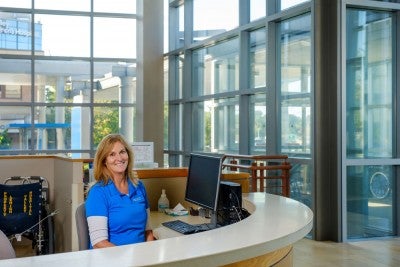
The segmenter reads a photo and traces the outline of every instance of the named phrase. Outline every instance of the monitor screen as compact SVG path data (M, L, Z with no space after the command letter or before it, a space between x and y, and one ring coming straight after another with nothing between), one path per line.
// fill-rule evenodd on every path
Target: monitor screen
M218 195L220 183L220 177L222 165L222 157L213 156L197 154L191 154L189 164L187 182L185 196L185 200L201 207L216 211L218 203Z

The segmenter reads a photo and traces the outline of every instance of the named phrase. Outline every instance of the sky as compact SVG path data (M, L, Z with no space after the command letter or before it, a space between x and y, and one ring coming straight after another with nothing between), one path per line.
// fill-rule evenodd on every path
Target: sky
M51 15L36 15L35 21L40 21L43 26L43 48L45 55L60 56L80 56L85 57L89 56L90 46L89 34L90 30L89 18L85 17L70 17L64 20L61 16ZM136 46L136 22L129 26L126 19L118 19L96 18L94 33L94 56L99 57L121 57L136 58L136 51L131 48ZM237 13L238 15L238 0L194 0L194 8L197 10L203 10L194 14L194 30L217 29L224 29L228 30L238 26ZM35 8L40 9L82 11L90 11L90 0L35 0ZM136 0L94 0L94 11L103 12L118 12L135 14L136 10ZM32 0L0 0L0 6L7 7L30 8ZM307 1L308 0L282 0L282 9ZM251 0L251 5L255 7L260 6L261 10L265 8L265 0ZM164 46L164 50L167 51L167 38L165 38ZM263 12L264 11L257 11L257 8L251 8L253 13ZM166 12L169 0L164 0ZM180 15L180 20L183 21L183 11ZM258 17L258 14L252 14L252 16ZM166 30L165 37L169 35ZM165 22L169 18L165 16ZM167 26L163 29L167 30Z

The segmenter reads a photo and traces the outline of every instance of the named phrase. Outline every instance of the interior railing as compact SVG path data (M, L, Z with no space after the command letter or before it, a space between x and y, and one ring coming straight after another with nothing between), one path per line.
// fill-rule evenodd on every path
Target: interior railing
M290 172L291 166L287 155L242 155L226 154L224 156L223 167L224 171L241 172L248 172L250 176L249 177L250 188L251 192L264 192L282 195L283 196L290 197Z

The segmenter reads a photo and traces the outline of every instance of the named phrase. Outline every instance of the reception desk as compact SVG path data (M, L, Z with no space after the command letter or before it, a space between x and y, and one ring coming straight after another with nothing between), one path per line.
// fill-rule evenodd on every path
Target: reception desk
M11 266L16 267L29 266L36 267L91 266L96 267L107 266L221 266L225 265L232 266L266 266L275 264L282 266L292 266L292 244L305 236L312 228L313 215L310 209L297 201L284 197L262 193L244 194L243 201L244 205L252 214L247 218L237 223L205 232L184 236L160 226L161 221L165 219L164 215L153 213L152 218L155 231L162 239L156 241L110 248L54 254L50 255L21 258L0 261L0 266ZM193 218L187 217L172 217L189 220Z

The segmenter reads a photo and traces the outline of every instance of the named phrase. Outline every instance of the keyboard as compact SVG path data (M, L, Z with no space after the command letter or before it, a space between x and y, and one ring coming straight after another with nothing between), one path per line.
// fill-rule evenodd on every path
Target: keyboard
M208 224L190 224L180 220L175 220L171 221L163 222L162 225L168 228L178 232L185 235L196 233L209 230L212 229Z

